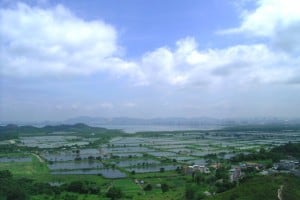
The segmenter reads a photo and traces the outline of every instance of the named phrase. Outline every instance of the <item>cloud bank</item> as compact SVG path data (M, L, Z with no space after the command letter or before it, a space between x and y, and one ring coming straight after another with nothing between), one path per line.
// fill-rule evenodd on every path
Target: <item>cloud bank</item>
M235 44L226 48L202 49L198 46L196 39L192 37L188 37L178 40L174 48L164 46L145 53L135 60L128 60L123 54L123 50L118 44L118 31L111 25L100 20L88 21L78 18L69 10L61 5L51 8L44 9L37 7L31 7L21 2L12 8L4 8L0 9L1 65L1 76L14 77L31 77L86 76L101 73L108 73L118 77L127 77L136 84L141 85L161 84L185 87L190 86L235 84L272 83L300 83L300 60L299 56L300 40L298 34L300 30L300 11L293 0L258 0L256 9L250 11L245 9L241 14L241 26L221 31L221 33L231 35L240 34L253 37L264 38L263 42L259 42L245 45Z
M0 10L0 18L1 28L0 32L1 42L1 74L7 76L22 76L26 77L37 76L49 76L88 75L93 74L99 71L106 71L124 75L139 73L135 65L136 64L122 60L118 55L122 52L120 48L117 44L117 32L113 26L102 21L85 21L75 16L72 12L60 4L53 8L45 9L37 7L31 7L23 3L19 3L13 8L4 8Z
M286 51L290 53L300 53L300 39L299 35L300 29L300 9L296 0L257 0L256 3L257 8L253 10L243 10L240 17L241 17L242 21L240 26L235 28L228 29L220 32L227 34L243 34L248 36L264 38L268 40L274 45L280 49Z

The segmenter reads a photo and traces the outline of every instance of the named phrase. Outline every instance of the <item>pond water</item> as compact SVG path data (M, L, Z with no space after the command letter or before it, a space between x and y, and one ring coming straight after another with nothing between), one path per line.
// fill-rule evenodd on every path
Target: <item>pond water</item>
M222 128L222 126L216 125L151 125L116 125L98 124L100 125L94 124L96 126L102 127L110 129L117 129L122 130L127 133L132 133L144 131L171 131L190 130L205 130L218 129Z
M109 153L117 153L128 152L126 153L133 152L146 152L153 151L153 150L146 147L116 147L114 148L108 148L102 149L105 151Z
M83 138L75 136L67 136L54 135L50 136L42 136L24 137L20 137L22 147L23 146L31 147L46 148L55 148L65 146L69 146L78 145L80 146L89 144L88 143L88 142L83 140Z
M173 165L166 165L162 166L156 165L158 166L149 166L139 167L135 167L125 168L125 170L129 171L127 172L135 171L137 173L141 173L154 172L158 172L162 169L160 168L164 168L165 171L169 171L174 170L179 166Z
M187 161L195 159L194 157L186 156L172 156L168 158L172 159L176 159L178 161Z
M192 160L188 161L189 164L198 165L206 165L207 163L205 159L194 159L196 160Z
M111 155L116 156L121 158L130 157L141 157L144 155L141 153L114 153Z
M103 164L97 161L87 162L89 161L82 162L84 161L74 161L72 162L57 162L52 164L48 164L49 169L52 170L65 170L82 169L87 169L102 168L103 166Z
M185 148L178 148L176 149L168 149L168 151L169 151L180 154L189 154L193 152L193 149Z
M174 156L177 154L173 152L165 152L161 151L163 152L148 152L148 154L158 157L167 157Z
M58 161L62 162L63 161L74 161L77 156L76 154L68 151L61 151L63 152L53 153L44 153L40 155L48 161L58 162Z
M13 162L32 162L32 158L30 157L8 157L10 158L6 157L0 157L0 162L6 163Z
M88 148L86 149L80 149L80 152L79 153L83 155L87 155L85 154L91 155L95 155L96 156L100 154L98 153L100 153L98 149L92 148Z
M76 158L87 159L90 157L94 157L95 158L101 156L100 152L98 149L91 148L87 149L79 149L79 151L77 154L76 151L66 150L58 152L54 153L56 152L48 153L48 152L40 154L48 161L52 161L55 162L61 161L59 162L68 161L72 161L76 159Z
M194 152L189 155L196 156L204 156L215 152L207 151L194 151Z
M60 171L52 171L51 174L62 175L68 175L66 174L74 175L78 174L85 175L94 175L101 174L103 177L108 178L122 178L126 177L126 174L116 169L92 169L90 170L78 170Z
M150 160L143 159L145 160L128 160L120 161L116 162L116 165L120 167L124 167L139 166L152 165L156 165L160 163L160 162L155 160L149 159Z
M227 153L223 155L222 158L228 160L232 158L237 154L234 153Z

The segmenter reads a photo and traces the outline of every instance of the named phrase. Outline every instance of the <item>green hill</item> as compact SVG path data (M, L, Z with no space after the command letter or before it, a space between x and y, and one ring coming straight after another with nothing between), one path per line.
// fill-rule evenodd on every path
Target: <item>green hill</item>
M287 175L273 175L271 176L259 176L246 180L238 186L228 191L216 195L206 199L213 200L274 200L278 199L278 189L283 185L282 192L282 200L300 200L300 178L295 176Z
M74 135L83 135L93 133L96 135L101 133L101 136L107 135L109 136L118 135L122 133L120 130L115 130L98 127L92 127L82 123L76 123L78 124L70 125L66 125L66 124L51 126L49 125L42 127L28 126L30 125L22 126L14 125L12 124L4 126L0 126L0 140L15 139L19 137L19 136L32 135L32 136L37 135L41 135L50 134L56 132L71 132L73 136Z

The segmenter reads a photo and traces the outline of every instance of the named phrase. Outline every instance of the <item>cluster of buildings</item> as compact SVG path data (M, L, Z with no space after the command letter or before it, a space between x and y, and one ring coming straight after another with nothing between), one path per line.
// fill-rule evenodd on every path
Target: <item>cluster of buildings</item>
M266 167L264 164L252 162L244 162L237 165L232 166L230 170L229 171L229 180L232 182L236 182L243 178L247 173L251 173L251 172L255 173L259 172L261 175L265 175L277 173L282 172L291 173L295 175L300 177L300 165L299 160L291 159L287 159L285 160L281 160L275 164L274 163L272 168L266 169ZM211 164L209 169L207 165L187 165L182 167L182 172L186 174L201 173L205 174L209 174L210 172L210 168L218 169L221 165L220 163L215 163L217 164Z
M210 170L204 165L192 165L188 166L183 166L183 168L182 168L184 173L186 174L190 174L199 172L202 173L206 173L206 174L210 173Z
M192 165L188 166L183 166L182 169L185 174L202 173L207 174L211 173L210 172L209 168L204 165ZM229 180L232 182L237 181L243 177L243 175L242 168L239 166L233 166L229 171ZM220 166L216 165L217 166L213 165L212 167L217 169Z
M280 160L280 162L274 164L273 167L276 170L295 170L295 169L300 167L299 162L298 160Z
M229 178L230 182L236 182L242 178L244 174L243 175L242 171L240 167L234 167L230 169L229 172Z

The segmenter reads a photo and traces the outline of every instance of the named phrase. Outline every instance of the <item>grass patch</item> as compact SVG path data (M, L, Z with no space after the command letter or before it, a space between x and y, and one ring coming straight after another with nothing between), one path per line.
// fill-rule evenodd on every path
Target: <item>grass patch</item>
M140 187L136 184L135 184L133 180L129 179L121 179L113 181L113 184L114 186L122 188L123 191L127 194L135 194L142 191Z

